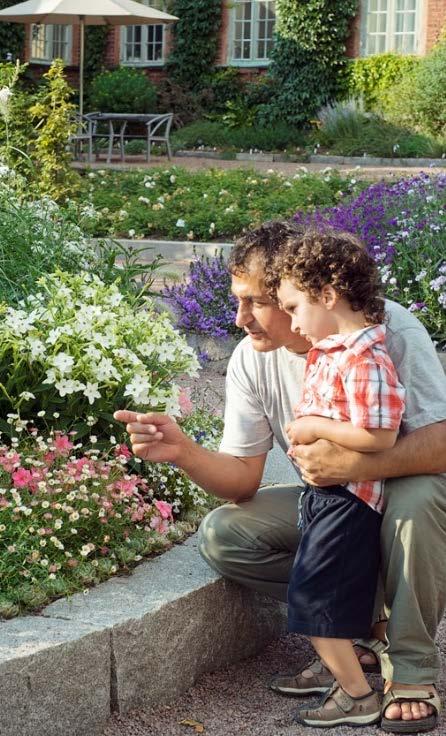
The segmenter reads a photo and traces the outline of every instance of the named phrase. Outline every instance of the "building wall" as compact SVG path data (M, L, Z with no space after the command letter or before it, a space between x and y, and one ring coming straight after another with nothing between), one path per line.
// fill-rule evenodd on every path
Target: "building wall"
M438 39L442 28L446 27L446 0L424 0L425 6L424 32L421 44L421 50L425 52L431 49ZM230 30L230 7L228 3L222 0L222 21L216 62L217 66L226 66L227 62ZM120 60L120 27L112 28L109 33L104 63L107 69L119 65ZM351 23L350 33L346 43L346 50L347 56L354 58L360 54L360 37L361 19L359 13ZM74 26L72 37L72 62L66 69L70 84L77 84L78 77L79 51L79 27ZM149 78L156 83L166 76L165 68L158 66L147 66L142 68ZM267 66L247 67L242 66L239 73L245 77L252 78L266 71ZM37 78L47 69L47 65L32 63L30 69ZM30 59L30 26L27 27L24 55L25 61ZM171 44L171 35L167 29L167 55Z

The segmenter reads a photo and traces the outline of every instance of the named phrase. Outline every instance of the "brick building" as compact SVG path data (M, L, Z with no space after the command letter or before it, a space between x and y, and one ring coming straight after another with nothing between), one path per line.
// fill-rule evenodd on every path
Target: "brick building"
M446 0L360 0L360 10L352 24L347 46L347 54L352 57L365 56L386 51L398 51L404 53L424 54L433 46L446 22ZM217 65L238 67L242 73L252 75L263 72L268 65L268 56L272 47L275 21L275 0L222 0L222 18ZM114 67L120 64L142 69L156 82L164 73L164 64L169 52L170 40L170 28L160 25L148 25L111 28L108 37L105 62L106 67ZM61 57L66 61L70 80L75 80L79 56L79 32L77 27L57 25L26 26L25 60L35 67L46 67L54 57ZM165 0L143 0L144 4L164 10Z

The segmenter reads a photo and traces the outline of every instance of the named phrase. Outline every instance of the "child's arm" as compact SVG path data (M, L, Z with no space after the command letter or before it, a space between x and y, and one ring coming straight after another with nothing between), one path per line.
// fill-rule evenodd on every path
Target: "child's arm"
M304 416L291 422L286 429L291 445L302 444L309 444L319 439L325 439L336 443L348 449L361 452L375 452L393 447L397 438L398 430L384 429L368 429L355 426L349 422L343 422L319 416Z

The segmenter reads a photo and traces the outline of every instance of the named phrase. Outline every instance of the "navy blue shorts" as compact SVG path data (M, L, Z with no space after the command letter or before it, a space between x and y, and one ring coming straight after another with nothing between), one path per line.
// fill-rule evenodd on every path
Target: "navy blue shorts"
M307 486L302 498L301 513L301 525L303 533L293 566L288 589L288 622L290 631L311 636L334 638L362 638L370 636L380 559L380 529L382 516L342 486L333 486L326 488Z

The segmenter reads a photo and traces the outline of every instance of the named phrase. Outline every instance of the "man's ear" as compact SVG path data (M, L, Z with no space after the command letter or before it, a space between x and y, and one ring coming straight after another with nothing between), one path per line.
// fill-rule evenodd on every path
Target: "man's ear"
M334 288L329 284L322 286L321 295L322 302L326 309L330 310L334 308L338 300L338 295Z

